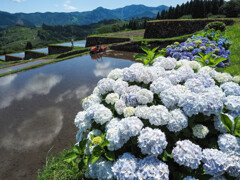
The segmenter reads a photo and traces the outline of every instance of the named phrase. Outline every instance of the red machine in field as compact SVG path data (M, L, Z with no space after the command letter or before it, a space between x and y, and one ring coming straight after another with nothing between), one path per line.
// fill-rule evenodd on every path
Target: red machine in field
M100 53L101 52L105 52L106 50L106 46L102 46L96 45L98 46L95 46L90 49L90 53L93 54Z

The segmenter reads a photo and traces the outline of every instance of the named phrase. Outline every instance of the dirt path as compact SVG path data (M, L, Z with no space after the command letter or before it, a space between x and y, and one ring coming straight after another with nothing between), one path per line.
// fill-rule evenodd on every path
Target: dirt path
M140 30L140 31L126 32L118 33L110 34L106 34L106 36L118 36L133 37L144 37L144 34L145 30Z

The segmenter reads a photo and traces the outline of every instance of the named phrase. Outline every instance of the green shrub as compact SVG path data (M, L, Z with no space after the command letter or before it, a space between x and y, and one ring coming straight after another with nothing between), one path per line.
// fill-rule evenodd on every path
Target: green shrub
M217 21L213 22L212 22L206 25L204 29L207 31L208 30L214 29L215 31L219 30L222 31L226 30L226 26L225 23Z

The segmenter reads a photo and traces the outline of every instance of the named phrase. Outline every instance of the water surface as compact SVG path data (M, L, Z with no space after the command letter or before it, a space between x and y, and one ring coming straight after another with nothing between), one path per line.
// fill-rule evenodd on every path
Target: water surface
M0 56L1 61L2 60L5 60L5 54L4 56Z
M0 179L36 179L36 171L45 164L47 153L52 146L52 153L58 152L75 143L75 137L77 129L73 124L75 116L81 109L81 100L90 94L98 81L104 77L114 68L123 68L131 65L133 61L122 59L125 58L130 59L134 54L130 53L113 52L107 54L103 57L93 57L86 55L57 63L0 78L0 170ZM122 58L115 58L117 56Z
M25 52L21 52L19 53L13 53L9 55L20 57L23 57L24 59L25 55Z
M32 51L40 52L44 53L48 53L48 48L41 48L39 49L33 49Z
M85 47L86 41L87 40L82 40L84 41L74 41L73 45L74 43L74 46L81 47ZM57 45L68 46L72 46L72 43L71 42L68 42L59 44Z

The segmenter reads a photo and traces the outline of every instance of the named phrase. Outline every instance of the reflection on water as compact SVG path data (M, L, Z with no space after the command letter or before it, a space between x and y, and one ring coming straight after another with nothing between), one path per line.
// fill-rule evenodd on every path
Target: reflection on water
M4 56L0 56L1 61L2 60L5 60L5 54Z
M48 53L48 48L41 48L39 49L33 49L32 51L40 52L44 53Z
M0 96L0 109L5 108L11 105L11 103L15 100L21 100L27 98L29 99L33 97L31 96L38 95L47 95L53 87L61 81L61 76L53 75L49 75L41 73L36 75L30 79L28 81L23 87L19 89L15 89L10 86L9 88L10 83L16 78L16 75L10 76L10 78L7 76L3 78L0 78L0 83L1 87L0 92L2 94L6 93L5 94L4 96Z
M22 53L15 53L9 55L20 57L24 57L25 56L25 52L20 52Z
M58 134L62 128L63 124L63 115L61 109L53 107L48 108L39 110L33 114L31 115L33 116L26 118L14 131L10 126L4 130L7 132L3 134L5 136L1 136L0 145L5 148L9 150L16 150L20 151L25 150L31 148L36 148L42 145L48 144L52 142L53 140Z
M36 179L36 170L42 167L45 162L46 155L50 148L54 146L52 152L58 152L75 143L75 137L77 129L73 124L75 116L81 110L81 100L87 96L90 95L99 80L107 75L109 71L115 68L123 68L131 65L134 61L124 60L133 54L126 56L122 54L121 59L115 58L111 58L115 52L108 53L98 61L92 60L90 55L86 55L79 57L34 69L16 74L0 78L0 170L0 179Z
M82 41L74 41L73 44L74 46L81 47L85 47L86 41L86 40ZM72 46L72 43L70 42L66 42L68 43L63 43L57 45L68 46Z

